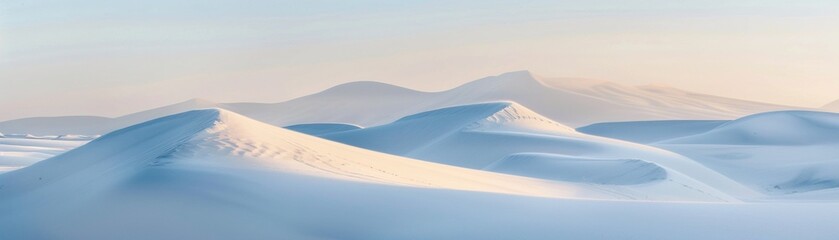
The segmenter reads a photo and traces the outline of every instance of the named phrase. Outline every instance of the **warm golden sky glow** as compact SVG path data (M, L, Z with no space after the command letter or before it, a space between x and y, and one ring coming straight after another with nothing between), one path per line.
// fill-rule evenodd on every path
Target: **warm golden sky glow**
M443 90L484 76L525 69L544 76L597 78L631 85L659 83L698 92L783 104L815 107L839 98L839 46L839 4L829 1L646 1L538 1L507 3L500 1L399 1L318 1L296 2L182 1L147 1L135 4L87 1L4 1L0 7L0 71L0 120L29 116L79 114L114 116L197 97L223 102L232 101L279 102L349 81L374 80L425 90Z

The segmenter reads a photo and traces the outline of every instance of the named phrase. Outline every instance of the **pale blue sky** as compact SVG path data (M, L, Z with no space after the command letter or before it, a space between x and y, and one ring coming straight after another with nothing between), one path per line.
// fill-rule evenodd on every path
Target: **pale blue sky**
M442 90L488 75L527 69L544 76L597 78L631 85L661 83L689 90L739 98L794 105L817 106L839 98L839 4L835 1L455 1L77 1L0 0L0 120L31 116L68 115L119 115L197 97L223 102L238 101L276 102L311 93L344 82L367 80L386 82L423 90Z

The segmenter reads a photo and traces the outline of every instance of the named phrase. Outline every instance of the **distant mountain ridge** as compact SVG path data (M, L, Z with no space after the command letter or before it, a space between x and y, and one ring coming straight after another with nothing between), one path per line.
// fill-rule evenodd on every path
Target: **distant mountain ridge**
M420 112L451 106L496 101L515 101L543 115L568 126L575 127L602 122L687 119L696 120L709 120L732 119L760 112L797 109L802 108L769 104L700 94L662 86L626 86L606 81L575 78L544 78L523 70L479 79L449 90L438 92L423 92L379 82L353 82L339 85L314 94L279 103L218 103L197 99L111 119L103 118L90 121L71 121L64 117L40 118L37 124L31 118L0 122L0 132L13 133L58 134L101 134L147 120L189 110L205 108L223 108L277 126L327 122L352 124L367 127L390 123L401 117Z
M836 101L829 103L822 107L822 109L830 111L834 111L839 112L839 100L836 100Z

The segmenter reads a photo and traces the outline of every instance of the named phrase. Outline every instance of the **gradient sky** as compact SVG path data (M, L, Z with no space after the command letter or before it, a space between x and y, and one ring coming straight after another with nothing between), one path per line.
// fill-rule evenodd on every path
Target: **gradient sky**
M347 1L220 1L216 0L76 1L0 0L0 120L34 116L71 115L116 116L194 98L203 98L220 102L277 102L308 94L342 83L363 80L381 81L426 91L446 89L485 76L526 69L543 76L596 78L631 85L658 83L703 93L783 104L816 107L839 98L839 1L524 1Z

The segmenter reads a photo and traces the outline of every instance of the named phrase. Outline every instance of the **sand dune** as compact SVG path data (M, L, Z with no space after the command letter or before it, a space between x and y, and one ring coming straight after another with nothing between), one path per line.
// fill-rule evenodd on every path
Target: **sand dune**
M721 125L727 122L726 120L663 120L661 121L643 121L598 123L578 128L575 130L585 133L593 135L617 139L644 144L667 140L696 134L705 132Z
M752 197L754 193L738 183L687 158L671 152L639 144L593 136L577 132L573 129L549 119L519 104L512 102L490 102L444 108L416 114L402 118L390 124L324 135L320 137L372 150L440 163L477 169L485 169L490 165L511 155L523 153L544 153L589 158L634 159L659 165L667 169L669 178L662 185L672 184L689 186L707 192L715 192L719 190L729 195ZM520 175L532 177L545 177L545 174L531 174L527 172L516 172ZM550 179L562 178L562 171L557 171ZM660 190L648 190L655 193Z
M691 158L755 189L783 199L791 197L786 195L808 192L812 196L818 195L822 198L828 195L811 193L815 191L833 191L839 188L839 162L835 156L839 156L839 141L836 137L839 132L839 114L822 112L784 111L758 114L742 118L722 125L706 132L656 143L655 146L677 152Z
M839 114L835 113L798 111L783 111L763 113L749 116L726 123L704 133L668 140L661 143L721 144L736 145L803 145L839 142L839 138L835 138L839 132Z

